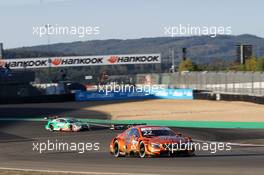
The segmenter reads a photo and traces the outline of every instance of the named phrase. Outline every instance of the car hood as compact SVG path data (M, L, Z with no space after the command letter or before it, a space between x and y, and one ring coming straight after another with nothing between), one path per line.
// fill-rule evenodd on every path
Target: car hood
M165 143L185 143L189 141L183 137L179 136L154 136L156 137L152 137L148 138L149 143L150 142L157 143L162 143L160 144Z

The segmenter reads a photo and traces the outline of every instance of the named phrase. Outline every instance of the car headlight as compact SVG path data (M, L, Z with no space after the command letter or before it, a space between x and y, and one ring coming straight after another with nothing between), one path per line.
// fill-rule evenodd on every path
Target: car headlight
M160 148L160 144L156 143L152 143L150 144L152 148L160 149L158 148Z

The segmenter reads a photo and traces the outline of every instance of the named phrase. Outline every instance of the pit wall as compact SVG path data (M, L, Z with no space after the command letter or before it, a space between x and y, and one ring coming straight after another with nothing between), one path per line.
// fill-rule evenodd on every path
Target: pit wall
M210 100L219 101L239 101L250 102L260 104L264 104L264 97L262 96L243 95L241 94L230 94L216 93L210 92L194 91L194 99Z

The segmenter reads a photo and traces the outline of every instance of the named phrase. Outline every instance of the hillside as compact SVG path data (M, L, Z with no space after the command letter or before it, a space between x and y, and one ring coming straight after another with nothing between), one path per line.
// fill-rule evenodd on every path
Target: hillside
M251 35L240 35L238 36L217 36L215 39L208 36L174 37L175 38L167 37L147 38L120 40L116 39L104 40L95 40L82 42L62 43L29 47L16 48L7 50L5 57L8 58L33 56L53 56L66 55L91 55L114 54L123 54L146 53L162 53L162 57L164 62L170 61L169 56L169 48L175 48L176 54L176 58L181 58L181 48L186 47L188 52L187 56L198 63L208 63L215 59L233 60L236 59L236 44L240 43L247 44L254 44L254 54L260 56L264 55L264 39L262 38Z
M71 80L80 81L84 81L84 75L91 75L98 78L101 72L106 72L110 75L120 75L146 73L169 72L172 63L171 61L170 48L175 48L175 59L177 64L181 58L181 48L186 47L187 49L187 57L191 59L201 67L206 66L212 70L216 71L221 70L226 70L236 58L236 44L241 43L254 45L254 55L260 56L264 56L264 39L262 38L251 35L242 35L238 36L219 36L215 38L211 38L207 36L177 37L173 38L168 37L146 38L122 40L115 39L107 40L95 40L82 42L62 43L29 47L16 48L7 50L5 50L5 58L43 57L46 56L87 55L121 54L152 53L162 53L162 64L150 65L130 65L108 66L79 67L71 68L64 68L67 72L67 78ZM55 68L51 70L51 76L46 69L42 69L36 72L37 74L37 79L42 82L59 80L59 68Z

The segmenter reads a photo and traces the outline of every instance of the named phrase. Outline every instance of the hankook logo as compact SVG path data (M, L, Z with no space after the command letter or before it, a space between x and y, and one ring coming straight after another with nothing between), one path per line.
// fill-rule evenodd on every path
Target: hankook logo
M113 63L112 64L117 62L118 61L118 57L116 56L110 56L110 58L108 60L109 63Z
M52 60L51 63L56 66L60 65L62 61L60 60L62 59L56 58Z

